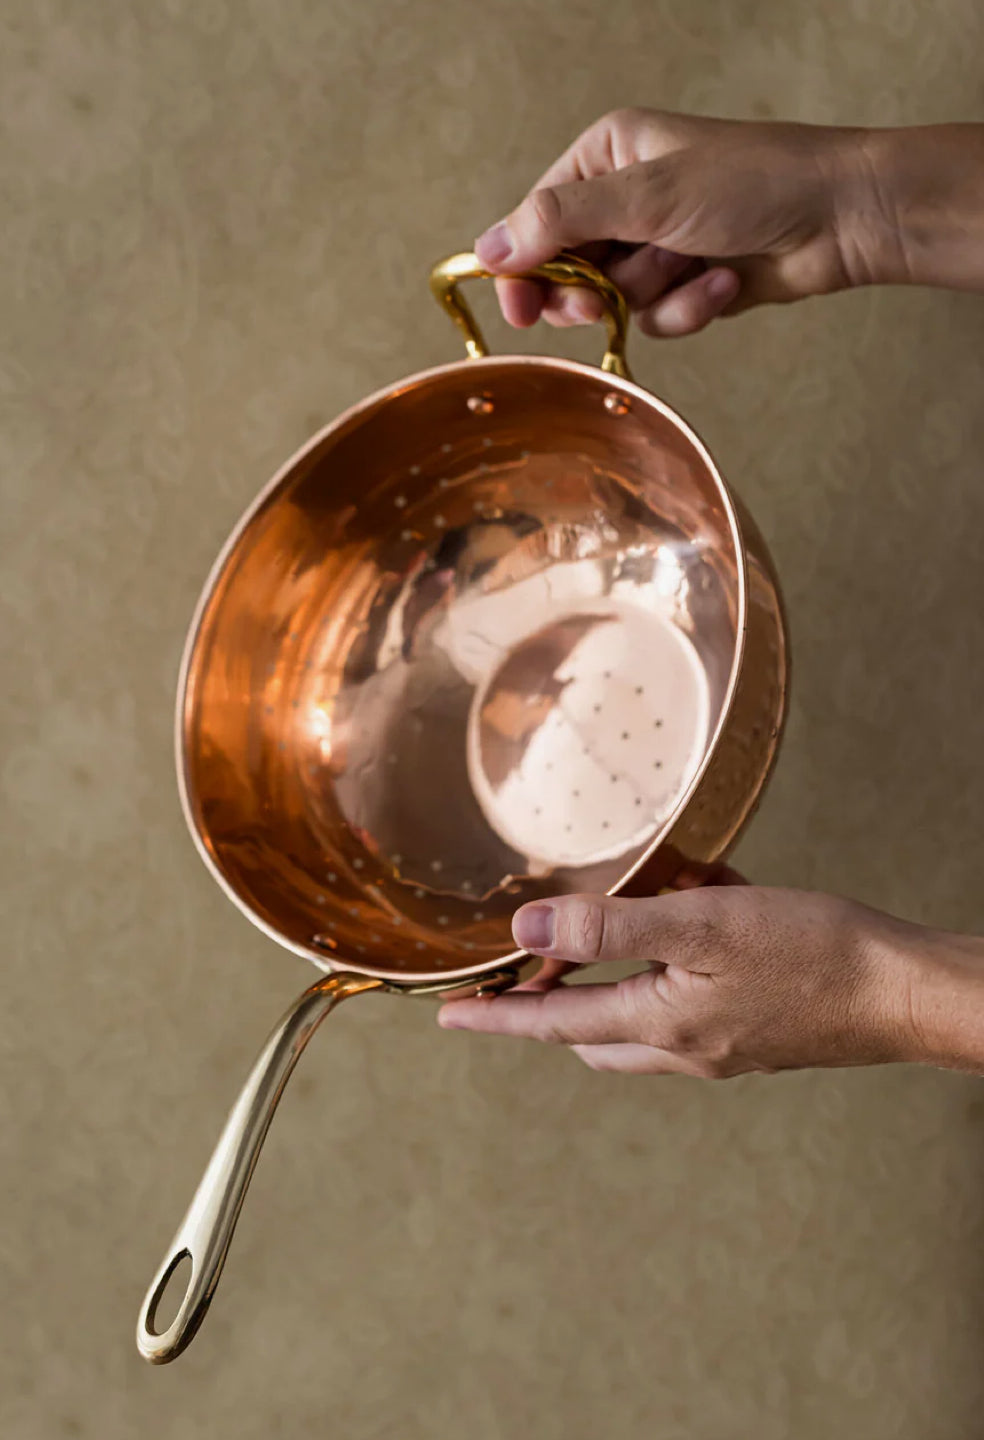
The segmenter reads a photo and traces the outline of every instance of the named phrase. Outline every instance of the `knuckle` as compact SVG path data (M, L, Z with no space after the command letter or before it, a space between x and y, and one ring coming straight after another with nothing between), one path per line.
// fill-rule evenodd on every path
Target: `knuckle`
M610 131L622 133L633 133L647 113L640 107L624 106L614 108L606 113L602 118L600 124Z
M672 216L679 201L682 183L681 167L676 155L671 153L655 159L640 161L633 165L630 172L632 180L631 199L635 220L656 231Z
M560 1046L565 1046L572 1043L568 1034L557 1024L551 1022L543 1025L535 1038L544 1043Z
M730 1078L733 1072L722 1062L707 1057L703 1057L694 1063L693 1073L700 1078L712 1080L719 1080Z
M728 1034L720 1034L712 1037L704 1036L694 1057L694 1065L703 1078L715 1079L731 1078L743 1070L734 1038Z
M564 950L573 958L589 962L599 959L604 951L607 934L607 920L605 908L599 901L582 901L571 907L566 917L567 941Z
M535 227L546 236L551 238L559 235L563 214L563 206L555 188L549 186L533 191L528 197L526 203L530 217Z
M619 106L606 113L599 123L610 133L626 139L634 139L642 132L650 131L662 124L664 115L658 110L643 106Z
M720 1071L730 1071L736 1057L736 1046L731 1036L721 1035L709 1041L705 1041L704 1050L704 1056L708 1063Z

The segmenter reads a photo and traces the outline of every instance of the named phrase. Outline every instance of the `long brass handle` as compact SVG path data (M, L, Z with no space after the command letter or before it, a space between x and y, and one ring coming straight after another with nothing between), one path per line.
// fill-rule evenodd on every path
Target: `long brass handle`
M592 265L575 255L564 254L515 278L542 279L554 284L588 287L600 295L605 305L605 318L608 334L608 346L601 363L602 371L631 379L625 357L628 322L628 309L624 298L616 286ZM446 258L433 267L430 277L430 285L433 295L463 335L469 358L478 359L488 355L488 348L470 307L458 290L462 280L494 278L473 253L463 252Z
M136 1337L140 1352L150 1363L161 1364L175 1359L192 1340L204 1318L220 1277L242 1205L274 1112L295 1065L312 1035L333 1007L344 998L368 990L386 988L383 980L341 972L325 976L302 994L271 1033L229 1117L192 1202L149 1289L138 1318ZM190 1277L175 1318L162 1332L156 1328L156 1315L169 1281L185 1258L191 1261Z
M219 1281L243 1202L272 1118L291 1073L311 1037L334 1006L349 996L375 989L396 990L409 995L449 994L461 990L489 996L516 983L517 967L505 965L481 974L429 982L396 984L351 972L336 972L322 978L300 995L270 1034L227 1121L190 1206L147 1293L138 1318L136 1336L139 1353L152 1364L164 1364L176 1358L190 1344L202 1322ZM164 1330L157 1329L156 1316L170 1281L186 1258L192 1266L176 1316Z

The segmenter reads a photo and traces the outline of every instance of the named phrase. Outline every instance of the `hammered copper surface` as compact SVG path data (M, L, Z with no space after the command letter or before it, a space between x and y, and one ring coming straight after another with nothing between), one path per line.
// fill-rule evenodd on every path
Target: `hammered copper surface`
M704 451L665 407L628 382L564 361L502 359L465 362L403 382L344 418L295 457L239 530L212 580L189 652L179 741L189 817L220 877L250 914L301 952L391 977L453 973L511 953L510 918L519 902L555 891L615 888L672 828L675 859L715 860L730 845L769 768L784 711L785 651L778 593L756 532L746 653L755 663L742 685L756 711L736 736L725 712L740 668L745 614L745 567L730 499ZM728 752L699 791L694 819L684 803L723 726Z

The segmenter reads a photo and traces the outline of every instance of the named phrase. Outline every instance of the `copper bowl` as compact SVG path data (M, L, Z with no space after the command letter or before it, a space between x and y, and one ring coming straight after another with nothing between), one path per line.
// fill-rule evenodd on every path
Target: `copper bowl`
M180 677L177 723L178 781L188 825L208 868L232 900L265 934L327 972L282 1019L263 1051L140 1313L137 1345L149 1361L172 1360L194 1336L214 1291L254 1164L281 1091L306 1040L338 998L370 988L410 993L491 992L514 981L525 958L511 942L510 919L518 904L548 894L671 887L682 868L721 861L753 811L775 758L786 706L787 646L779 587L763 540L696 435L668 406L631 381L624 360L627 311L618 290L583 261L567 256L535 272L556 282L593 285L606 300L609 343L601 368L549 357L490 357L457 282L486 274L468 253L434 267L432 290L464 334L469 357L402 380L350 409L305 445L269 483L234 530L208 579L191 626ZM169 1279L185 1257L192 1270L175 1320L158 1331L155 1315Z

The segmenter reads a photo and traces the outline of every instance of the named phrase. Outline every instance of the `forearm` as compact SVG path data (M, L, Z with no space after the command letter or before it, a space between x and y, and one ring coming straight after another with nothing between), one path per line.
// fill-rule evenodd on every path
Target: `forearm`
M854 142L848 146L836 218L845 261L855 283L910 284L984 292L984 124L949 124L920 127L850 132Z

